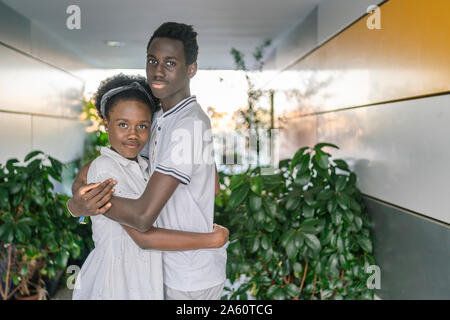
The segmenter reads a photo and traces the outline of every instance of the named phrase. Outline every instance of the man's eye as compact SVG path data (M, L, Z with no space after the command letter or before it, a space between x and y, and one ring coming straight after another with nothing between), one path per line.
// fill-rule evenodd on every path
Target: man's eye
M157 63L155 59L151 58L149 58L148 61L148 63L152 64L156 64Z
M176 63L172 61L168 61L166 64L168 65L166 66L173 67L177 64Z
M119 123L119 125L118 126L123 128L127 128L128 127L126 123Z

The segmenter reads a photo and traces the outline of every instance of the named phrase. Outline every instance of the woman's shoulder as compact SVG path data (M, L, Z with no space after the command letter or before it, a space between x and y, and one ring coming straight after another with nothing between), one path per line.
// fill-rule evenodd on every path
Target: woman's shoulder
M104 176L107 175L112 177L117 176L117 173L121 170L120 165L116 160L111 157L107 155L102 154L93 160L89 168L87 176L88 183L92 182L99 179L104 179Z

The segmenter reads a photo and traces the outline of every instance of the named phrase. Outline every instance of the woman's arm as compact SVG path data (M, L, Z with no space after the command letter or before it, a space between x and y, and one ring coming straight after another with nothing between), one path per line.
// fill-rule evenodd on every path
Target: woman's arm
M168 251L174 251L191 250L207 248L218 248L223 246L228 241L229 235L229 230L222 226L214 224L213 232L209 233L205 233L187 232L153 227L146 232L142 233L128 226L122 224L122 226L138 246L143 249L154 249Z
M217 169L217 167L215 164L215 194L216 196L220 194L220 180Z

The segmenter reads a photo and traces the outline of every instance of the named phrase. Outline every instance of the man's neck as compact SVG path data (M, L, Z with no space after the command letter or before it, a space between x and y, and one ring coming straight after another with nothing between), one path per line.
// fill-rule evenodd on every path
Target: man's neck
M187 90L186 90L180 94L174 95L163 100L161 100L161 105L164 113L168 111L174 107L182 101L190 97L191 95L190 90L188 87Z

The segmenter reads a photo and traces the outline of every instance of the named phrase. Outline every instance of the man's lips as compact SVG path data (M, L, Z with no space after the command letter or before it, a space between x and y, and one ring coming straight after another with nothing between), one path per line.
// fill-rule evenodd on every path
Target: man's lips
M164 88L167 84L166 82L157 81L153 81L151 84L152 89L153 88L158 89Z

